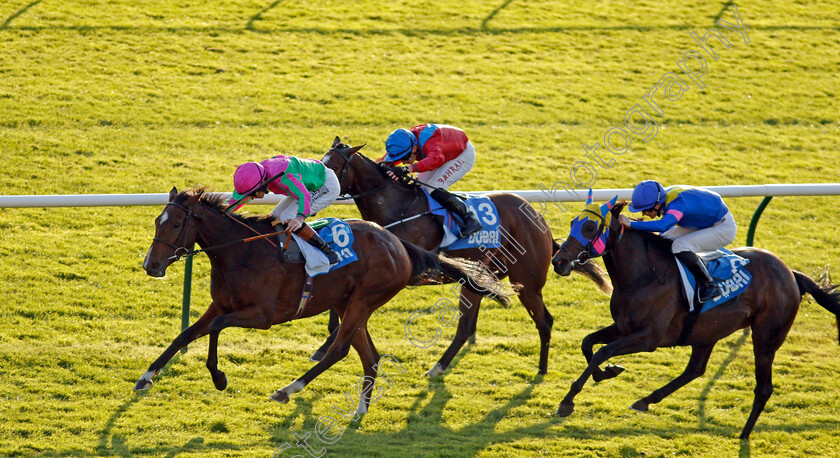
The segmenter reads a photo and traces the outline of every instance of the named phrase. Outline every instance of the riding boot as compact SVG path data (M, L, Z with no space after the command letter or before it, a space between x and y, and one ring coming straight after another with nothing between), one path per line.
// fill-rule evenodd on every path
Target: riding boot
M722 288L715 284L702 261L698 258L696 254L690 251L684 251L674 254L689 270L694 276L697 281L698 287L698 299L700 303L705 302L723 294Z
M336 264L339 262L339 258L337 254L317 233L317 232L305 223L304 223L295 233L305 241L316 248L320 249L327 256L331 266Z
M442 188L435 188L430 193L432 197L436 200L446 209L453 213L460 218L459 228L461 237L466 237L482 229L482 225L473 213L469 211L466 205L463 201L446 190Z

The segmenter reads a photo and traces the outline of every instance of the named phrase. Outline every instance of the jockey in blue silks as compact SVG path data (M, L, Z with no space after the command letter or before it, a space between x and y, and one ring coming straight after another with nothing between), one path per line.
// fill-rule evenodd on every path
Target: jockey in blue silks
M704 189L687 186L672 186L665 189L658 181L646 180L638 184L634 189L629 207L630 212L640 212L651 218L662 217L652 221L631 221L622 214L619 219L622 225L634 229L660 233L663 237L673 240L672 251L697 279L699 285L699 301L704 302L722 294L722 290L714 282L703 264L695 253L703 251L715 251L733 242L738 231L734 218L718 193Z

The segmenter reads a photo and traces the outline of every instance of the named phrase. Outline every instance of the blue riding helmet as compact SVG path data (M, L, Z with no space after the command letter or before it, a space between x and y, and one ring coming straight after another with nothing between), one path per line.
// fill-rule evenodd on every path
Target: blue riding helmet
M658 204L666 202L666 193L664 188L659 182L652 180L641 181L634 189L629 207L629 211L636 213L651 209Z
M407 129L397 129L389 135L386 141L386 152L387 150L386 162L392 162L401 161L407 159L412 150L413 146L417 144L417 139L413 133Z

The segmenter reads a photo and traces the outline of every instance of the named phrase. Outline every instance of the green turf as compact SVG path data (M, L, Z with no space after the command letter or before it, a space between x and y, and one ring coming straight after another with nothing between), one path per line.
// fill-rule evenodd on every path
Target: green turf
M702 90L676 64L687 50L701 51L689 33L705 34L718 18L734 24L731 2L529 2L512 0L451 2L236 0L221 2L7 0L0 5L0 194L157 193L199 185L228 192L235 165L280 153L320 159L336 135L378 158L391 129L436 121L463 127L478 150L477 167L454 188L468 190L552 188L558 182L572 183L571 167L587 159L582 145L600 143L599 155L614 162L609 168L593 165L597 179L581 170L576 177L599 188L625 188L652 177L668 184L714 185L836 182L838 174L840 63L840 7L834 2L737 2L749 39L717 25L732 47L710 41L720 59L708 59ZM736 439L751 407L754 384L751 340L739 332L718 344L705 375L641 415L626 408L682 372L690 351L680 348L615 358L628 370L615 379L583 388L573 416L562 420L551 415L586 362L578 349L583 336L610 322L607 298L581 277L551 277L543 295L555 320L548 376L536 377L539 338L523 307L483 303L475 344L460 354L442 379L422 377L444 350L453 328L428 350L412 346L402 332L407 317L451 293L443 286L408 290L374 314L368 327L380 353L394 355L405 367L360 424L350 426L336 443L324 445L313 436L318 420L340 406L362 371L354 352L282 406L267 397L311 367L307 358L325 336L326 316L261 331L230 329L220 335L220 367L231 381L226 392L216 392L204 366L206 338L175 360L147 394L133 394L133 384L179 331L183 264L172 265L164 279L148 278L140 266L151 241L157 207L110 208L0 209L0 443L0 455L268 456L281 445L309 432L311 446L338 456L837 456L840 452L840 349L833 317L814 303L806 301L775 363L774 393L749 442ZM838 197L779 197L772 200L759 225L755 245L773 251L794 268L815 276L840 258ZM619 156L606 150L603 137L638 103L657 122L656 135L632 133L629 150ZM679 100L657 99L664 113L657 117L642 98L669 71L689 84ZM193 293L193 321L209 301L209 262L196 258ZM760 198L727 199L741 227L735 245L744 244L747 224ZM565 238L572 212L550 204L545 209L555 237ZM357 216L347 206L328 209L323 216ZM434 322L420 318L417 330L432 335ZM296 447L281 456L307 453Z

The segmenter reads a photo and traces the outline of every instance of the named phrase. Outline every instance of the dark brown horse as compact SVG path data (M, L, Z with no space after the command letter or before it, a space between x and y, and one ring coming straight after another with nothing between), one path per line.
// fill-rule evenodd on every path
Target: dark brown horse
M545 306L542 295L552 254L559 247L552 239L550 230L542 217L527 201L516 195L507 192L488 196L497 208L500 226L505 232L501 248L489 250L469 249L448 252L454 256L483 262L498 279L508 277L517 287L518 296L536 325L540 339L539 374L546 374L553 318ZM342 194L351 194L363 218L386 227L397 236L428 250L437 250L444 235L440 220L428 213L426 194L417 186L395 181L385 176L383 167L357 152L364 146L350 147L344 144L336 137L332 146L323 159L324 164L332 169L339 178ZM462 288L459 306L461 314L454 339L439 361L426 374L439 375L443 373L466 341L475 334L481 296ZM579 272L592 279L603 288L609 287L594 263L576 267Z
M168 266L182 255L189 255L189 248L195 243L204 248L211 264L211 304L205 313L191 326L182 332L138 380L134 390L151 388L152 380L179 349L198 338L210 333L210 342L207 365L217 389L224 390L227 384L226 376L217 367L217 344L220 331L228 327L269 329L272 325L319 314L333 308L342 318L336 340L319 363L290 385L275 392L270 398L286 403L290 394L300 391L315 377L346 356L352 344L360 356L365 374L364 393L370 393L380 357L369 336L366 326L372 312L387 302L407 285L463 281L468 290L474 285L487 285L486 280L470 277L465 270L474 268L476 263L447 259L403 241L374 224L359 220L349 221L354 240L353 244L358 260L339 269L315 277L309 305L301 312L298 308L305 279L304 265L281 262L281 252L266 239L245 243L239 243L257 234L274 233L270 217L246 217L226 212L227 206L222 196L206 193L200 188L179 193L173 188L168 203L156 221L155 237L143 265L148 275L162 277ZM367 412L368 398L360 400L358 413ZM481 296L482 291L471 289Z
M573 263L585 262L591 256L602 255L613 286L610 308L614 323L585 337L582 343L582 350L589 364L559 405L556 415L569 416L574 410L574 399L590 376L599 381L618 375L623 369L617 366L608 366L602 371L599 366L614 356L653 351L657 348L677 345L688 311L688 303L683 293L677 266L670 249L671 241L650 233L622 228L617 219L625 204L608 205L591 204L573 221L571 234L553 258L554 269L561 275L568 275ZM684 343L693 348L687 367L683 373L667 384L632 405L633 410L647 411L650 404L656 403L704 373L712 350L718 341L740 329L751 327L754 350L756 387L752 410L740 436L747 439L773 391L771 376L774 357L790 330L804 293L810 293L819 304L836 315L840 314L840 300L834 286L822 288L804 274L790 270L778 257L769 251L752 248L739 248L735 253L749 260L746 269L752 276L751 283L742 294L701 314ZM597 344L606 344L593 354L593 346Z

